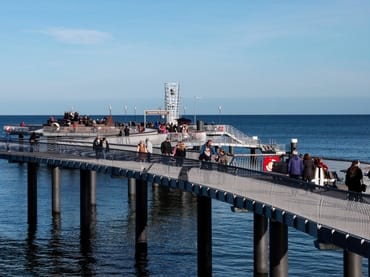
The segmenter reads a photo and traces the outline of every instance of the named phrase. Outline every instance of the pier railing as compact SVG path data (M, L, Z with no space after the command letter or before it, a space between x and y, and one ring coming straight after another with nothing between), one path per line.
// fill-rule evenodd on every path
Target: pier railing
M366 203L370 203L370 194L359 194L361 197L357 196L358 194L342 190L337 190L337 188L329 186L318 186L312 182L307 183L300 180L291 179L284 174L265 171L263 167L264 159L270 155L242 155L233 157L229 165L225 165L214 162L205 162L192 158L187 158L180 161L172 156L164 156L155 153L151 155L150 162L164 164L171 166L183 166L187 168L196 168L222 172L239 176L247 176L255 178L258 176L265 180L267 175L274 182L283 185L295 186L298 188L303 188L307 190L314 190L316 189L328 191L338 191L336 195L342 199L351 198L359 199ZM91 159L95 159L97 154L92 148L92 145L83 141L79 142L73 141L48 141L42 140L31 146L28 141L11 140L2 138L0 141L0 151L5 152L39 152L49 154L53 156L58 155L70 155L76 157ZM119 149L111 149L107 155L108 160L117 161L121 160L128 161L148 162L149 161L137 152L135 146L126 145ZM348 168L350 161L346 160L327 159L325 159L331 170L338 172L339 180L343 180L346 168ZM363 162L361 166L370 169L370 163ZM368 178L364 176L365 184L370 185ZM99 158L103 158L103 154L99 154ZM349 194L354 195L354 197L349 197Z

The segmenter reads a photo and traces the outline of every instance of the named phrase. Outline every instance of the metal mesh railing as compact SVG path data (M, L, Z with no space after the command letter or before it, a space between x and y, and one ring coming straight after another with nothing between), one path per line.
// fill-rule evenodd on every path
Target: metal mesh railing
M66 160L76 160L122 168L129 170L144 170L153 174L179 179L224 191L276 207L312 220L320 224L346 232L370 240L370 196L366 194L351 193L345 190L340 190L335 188L318 186L314 184L290 178L282 174L271 173L234 166L229 166L211 162L204 162L194 159L186 159L180 160L170 156L164 156L157 154L153 154L149 157L145 155L141 155L133 150L123 150L113 149L108 152L104 160L102 155L97 158L97 153L93 150L91 145L75 145L64 143L48 143L40 141L31 153L30 143L1 139L0 144L0 158L9 159L11 155L19 155Z

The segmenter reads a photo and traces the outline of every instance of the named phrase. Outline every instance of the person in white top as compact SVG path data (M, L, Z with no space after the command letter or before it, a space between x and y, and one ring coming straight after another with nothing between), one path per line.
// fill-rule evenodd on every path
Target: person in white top
M150 140L148 139L150 138L146 138L146 142L147 156L147 160L149 163L151 159L151 155L153 152L153 146Z

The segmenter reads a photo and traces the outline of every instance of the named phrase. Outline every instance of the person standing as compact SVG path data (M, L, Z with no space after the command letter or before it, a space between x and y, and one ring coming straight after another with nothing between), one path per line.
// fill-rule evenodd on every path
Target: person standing
M107 155L107 154L109 151L110 150L108 141L104 136L101 141L102 146L102 150L104 159L106 159Z
M34 148L37 143L37 136L35 132L31 132L33 133L31 134L29 139L30 145L30 152L33 152L34 150Z
M353 192L360 193L366 190L366 186L363 183L363 173L359 166L360 162L357 160L353 161L352 160L351 166L347 169L345 179L345 183L348 188L348 190Z
M172 146L170 140L169 136L168 138L167 136L166 140L161 143L161 151L162 155L169 156L172 154Z
M178 143L174 149L174 153L173 153L176 160L176 166L182 166L185 158L186 156L186 152L185 143L181 141L181 142Z
M217 153L215 149L212 144L213 144L213 142L210 138L201 148L199 154L199 160L204 161L211 161L212 157L213 155L213 157L217 156Z
M144 162L146 160L147 154L147 149L145 144L143 140L141 140L138 145L137 148L138 156L138 160Z
M163 157L163 163L168 164L170 161L169 155L170 157L172 154L172 147L169 136L168 138L167 136L166 140L161 143L161 153Z
M298 154L297 150L293 150L292 155L289 160L288 165L288 173L291 178L293 178L298 179L302 177L303 169L303 163L302 159L298 156Z
M101 149L102 149L101 145L101 141L97 135L93 142L93 150L95 150L96 158L97 159L101 158L100 157Z
M303 157L303 172L302 176L303 180L309 182L314 179L315 166L313 160L310 155L309 153L305 153Z
M329 168L322 160L320 157L316 157L314 160L314 163L316 167L321 168L323 169L325 177L326 176L328 176Z
M147 161L150 162L151 160L151 156L153 152L153 147L152 142L148 139L150 138L146 138L145 142L146 142L147 157Z

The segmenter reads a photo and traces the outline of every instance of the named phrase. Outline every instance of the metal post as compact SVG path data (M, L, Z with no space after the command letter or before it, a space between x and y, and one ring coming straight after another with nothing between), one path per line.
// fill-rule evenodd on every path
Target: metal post
M33 227L36 227L37 221L37 174L38 164L36 163L28 162L28 176L27 174L28 182L28 224Z
M135 234L135 245L136 249L135 256L137 264L141 265L146 263L147 259L147 222L148 212L147 208L148 204L147 202L148 196L147 182L143 180L137 179L136 182L136 216L135 221L136 219Z
M198 233L197 237L198 253L198 276L204 277L205 276L212 276L212 218L211 209L212 205L211 198L203 196L198 196L197 201L197 215L198 213L197 222L197 229Z
M277 276L278 277L288 276L288 229L287 225L270 219L270 276L273 277Z
M292 151L294 150L298 150L297 147L298 139L294 138L292 138L291 141L291 148L290 153L294 152Z
M260 277L264 276L268 277L268 231L267 233L268 227L268 222L265 216L254 213L254 276L258 276Z
M234 147L230 145L229 148L229 152L232 156L234 153Z
M58 214L60 214L61 209L60 208L60 202L61 197L60 186L60 171L59 167L55 166L53 166L52 169L52 216L54 216Z
M344 276L347 277L361 277L362 275L362 257L359 255L355 253L345 250L343 250L343 256Z
M257 161L256 152L256 148L251 148L250 151L251 156L250 159L250 168L254 170L258 170L257 167Z

